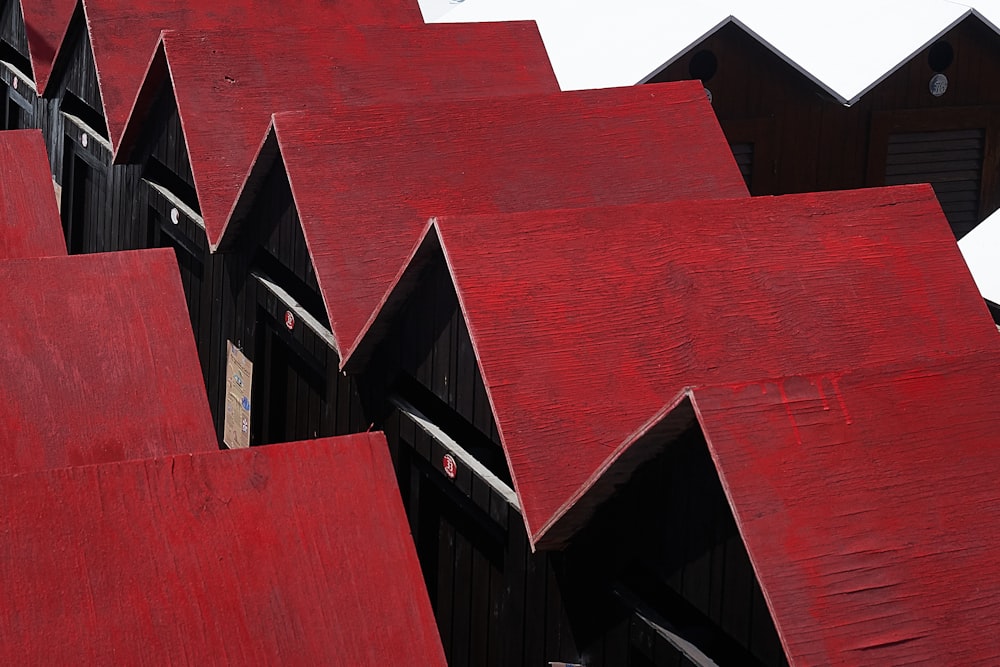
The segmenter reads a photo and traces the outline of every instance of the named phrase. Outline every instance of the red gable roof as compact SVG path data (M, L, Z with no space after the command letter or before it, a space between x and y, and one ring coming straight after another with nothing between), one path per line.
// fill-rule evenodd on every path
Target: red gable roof
M40 131L34 130L0 131L0 259L66 255L66 248L44 141Z
M992 350L998 334L956 247L947 224L929 186L732 200L437 219L437 224L533 543L555 547L570 536L607 488L591 489L607 469L656 426L686 387L824 372L843 372L905 359Z
M374 2L363 0L283 0L279 3L268 0L228 0L224 3L189 0L84 0L84 9L111 142L116 148L162 30L172 29L211 30L225 29L240 33L250 30L281 26L345 25L359 23L396 24L421 23L422 18L417 0L389 0ZM271 51L254 51L254 59L265 60L273 56Z
M25 25L30 60L33 71L34 84L39 92L44 91L49 79L56 55L64 40L77 4L77 0L17 0L20 6Z
M995 574L1000 542L1000 508L997 485L1000 456L997 409L1000 357L995 354L926 361L904 368L836 372L694 390L694 402L712 454L791 665L846 664L1000 664L1000 580Z
M0 613L0 659L6 664L127 664L160 663L211 664L223 660L234 664L445 665L444 656L382 435L369 433L293 444L82 467L0 478L0 530L5 536L0 562L0 596L5 602Z
M5 313L0 327L0 415L0 474L216 448L216 439L176 263L171 249L0 261L0 312Z
M332 108L429 99L439 100L559 91L535 24L521 23L397 27L323 28L247 32L230 30L207 33L202 31L166 32L162 39L209 241L217 247L227 218L269 126L273 112L306 109L322 112ZM148 106L142 98L154 96L162 80L153 70L142 90L137 108ZM128 150L129 137L138 135L146 113L133 115L123 137L122 149Z
M483 213L711 197L746 196L746 187L701 86L692 82L683 83L470 101L336 110L326 114L278 114L273 122L275 134L336 340L343 357L350 356L356 341L404 264L428 217L452 213ZM232 218L237 220L253 198L243 195Z

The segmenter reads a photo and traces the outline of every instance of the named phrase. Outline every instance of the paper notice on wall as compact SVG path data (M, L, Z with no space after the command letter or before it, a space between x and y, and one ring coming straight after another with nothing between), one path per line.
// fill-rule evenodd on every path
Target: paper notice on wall
M224 432L223 443L231 449L250 447L250 425L252 372L252 362L231 341L227 341L227 369Z

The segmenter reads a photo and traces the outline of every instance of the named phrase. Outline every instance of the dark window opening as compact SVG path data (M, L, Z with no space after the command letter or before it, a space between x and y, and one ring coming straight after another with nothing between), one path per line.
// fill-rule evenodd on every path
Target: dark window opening
M162 187L170 192L178 199L201 216L201 212L195 188L183 178L175 173L155 157L150 157L143 170L143 178Z
M4 61L11 64L15 68L26 75L32 72L30 60L13 46L6 41L0 41L0 60Z
M701 50L694 54L689 64L689 73L692 79L698 79L705 83L709 81L716 74L718 67L718 62L714 53L708 50Z
M107 195L107 178L105 172L72 150L67 150L64 157L64 187L62 195L62 220L68 253L73 254L105 250L97 246L96 239L100 238L108 217L105 207Z
M330 329L330 323L321 294L309 286L284 264L270 253L263 249L259 248L254 257L252 266L282 288L300 305L325 327Z
M954 57L954 50L950 43L946 41L938 41L929 49L928 56L928 63L931 69L935 72L942 72L952 64Z
M513 483L502 448L489 437L464 418L439 397L407 373L399 373L390 391L396 394L418 410L490 471L508 485Z
M66 114L77 118L104 139L108 139L109 136L106 122L101 112L96 110L71 92L66 91L60 106L60 110Z
M326 380L318 362L284 330L284 324L278 322L262 308L258 308L257 333L257 346L254 363L253 400L251 433L253 445L289 442L328 435L322 426L327 390Z

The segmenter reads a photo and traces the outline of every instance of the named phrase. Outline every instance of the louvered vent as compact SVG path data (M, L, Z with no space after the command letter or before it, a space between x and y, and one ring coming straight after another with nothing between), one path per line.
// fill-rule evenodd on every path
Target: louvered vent
M978 223L979 202L985 139L985 131L981 129L959 130L893 134L889 136L885 184L892 185L928 182L932 185L955 235L960 239Z
M738 167L743 177L748 188L752 186L752 172L754 152L754 143L745 142L743 143L735 143L730 145Z

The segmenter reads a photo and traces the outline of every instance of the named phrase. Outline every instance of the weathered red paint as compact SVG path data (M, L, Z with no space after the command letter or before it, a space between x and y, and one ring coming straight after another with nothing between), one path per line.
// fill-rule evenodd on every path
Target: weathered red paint
M175 259L171 249L0 261L0 369L0 430L3 446L0 450L0 474L145 457L215 448L216 438Z
M79 0L16 0L20 5L25 25L29 54L35 86L38 91L45 91L57 53L64 40L74 12Z
M34 130L0 131L0 259L66 255L66 248L44 141L40 131Z
M430 216L464 212L480 213L657 201L666 199L746 196L745 185L700 85L688 83L561 93L498 99L333 110L326 114L276 114L273 128L339 349L347 357L399 271ZM245 190L235 213L252 202Z
M124 462L0 478L0 530L5 536L0 557L0 596L5 601L0 617L0 659L6 664L206 664L445 665L443 653L402 507L384 437L376 432L286 445Z
M161 31L172 29L214 30L225 29L237 34L263 28L327 25L331 26L369 23L393 25L422 23L422 18L417 0L388 0L381 2L354 0L331 2L327 0L297 0L278 2L266 0L228 0L224 2L205 2L197 0L82 0L111 142L116 147L143 79L143 75L156 48ZM271 57L272 53L262 50L255 53L257 59L263 61ZM297 91L304 87L290 81L288 91ZM315 86L317 81L308 81L306 85Z
M996 352L972 356L950 355L908 362L900 367L810 374L735 385L695 389L694 400L715 462L791 665L1000 664L1000 580L992 575L1000 545L1000 499L995 476L1000 467L996 410L1000 366ZM909 347L906 339L895 339L897 346Z
M217 247L228 215L275 112L306 109L322 113L331 108L389 103L471 98L558 91L558 86L534 22L514 22L499 24L437 25L405 27L376 27L273 29L250 32L194 30L164 33L158 58L166 60L166 69L155 62L137 99L136 110L125 129L119 151L126 154L147 119L147 110L169 68L201 209L211 246Z
M559 545L584 521L594 502L579 503L612 464L653 428L686 387L858 369L899 361L994 350L998 336L929 187L918 186L769 198L442 218L435 221L474 345L533 545Z

